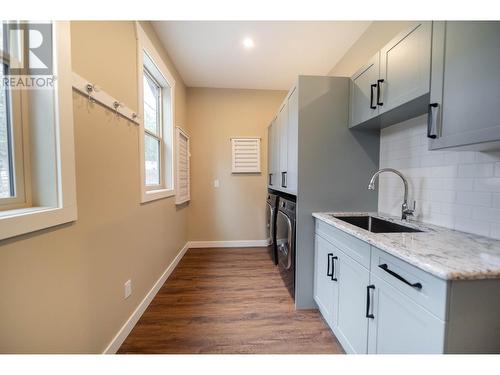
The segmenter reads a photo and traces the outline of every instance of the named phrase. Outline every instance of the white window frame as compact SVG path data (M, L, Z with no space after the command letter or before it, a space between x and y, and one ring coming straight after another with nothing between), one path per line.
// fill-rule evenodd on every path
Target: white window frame
M58 76L55 81L54 98L55 108L54 108L56 156L56 175L57 205L48 207L29 207L0 211L0 240L73 221L77 218L75 167L73 118L72 83L71 58L71 38L69 22L53 22L54 58L54 75Z
M8 120L11 134L10 144L12 148L9 158L13 159L11 163L10 178L13 178L15 195L7 198L0 198L0 211L29 207L31 203L30 164L28 110L28 97L25 90L11 90L0 88L6 91L7 99ZM1 70L4 65L10 66L11 62L16 60L16 56L10 56L8 51L2 51L0 58Z
M139 147L140 175L141 203L149 202L159 199L175 196L174 172L174 130L175 108L175 80L158 52L138 22L136 22L137 41L138 81ZM144 66L149 63L144 59L144 53L148 56L150 61L154 64L155 70L161 74L161 77L152 76L162 86L162 122L163 129L160 130L162 142L160 148L160 186L147 186L145 182L145 166L144 143L146 131L144 125L144 115L143 84ZM170 90L167 96L164 90ZM152 75L151 69L146 69Z

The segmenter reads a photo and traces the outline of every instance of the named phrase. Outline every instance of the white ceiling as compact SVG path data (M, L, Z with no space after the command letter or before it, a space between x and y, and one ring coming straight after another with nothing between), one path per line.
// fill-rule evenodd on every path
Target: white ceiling
M157 21L153 23L155 29L187 86L193 87L240 88L255 89L289 89L297 75L326 75L372 22L365 21ZM242 40L246 37L251 37L255 43L255 47L247 50L242 46Z

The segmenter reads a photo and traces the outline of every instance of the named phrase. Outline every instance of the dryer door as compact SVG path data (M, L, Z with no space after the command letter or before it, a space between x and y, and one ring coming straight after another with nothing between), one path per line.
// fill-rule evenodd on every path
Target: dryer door
M293 231L292 224L290 219L284 212L278 211L276 228L277 232L276 239L278 254L278 262L281 268L285 270L289 270L292 265L292 237Z
M278 210L276 229L276 239L278 259L278 268L285 285L287 288L292 298L294 298L295 292L295 264L294 260L295 258L294 251L295 253L294 244L294 228L291 219L284 213Z

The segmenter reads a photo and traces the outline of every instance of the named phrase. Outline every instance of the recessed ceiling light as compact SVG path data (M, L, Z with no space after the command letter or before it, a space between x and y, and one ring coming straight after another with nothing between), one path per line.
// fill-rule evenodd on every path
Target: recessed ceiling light
M243 45L246 49L250 49L254 47L255 45L253 39L249 37L247 37L243 39Z

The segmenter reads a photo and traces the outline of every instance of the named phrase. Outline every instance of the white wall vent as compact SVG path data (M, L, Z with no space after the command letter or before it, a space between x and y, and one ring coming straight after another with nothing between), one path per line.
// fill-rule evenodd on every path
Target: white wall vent
M261 173L260 142L260 138L231 138L232 146L232 173Z

